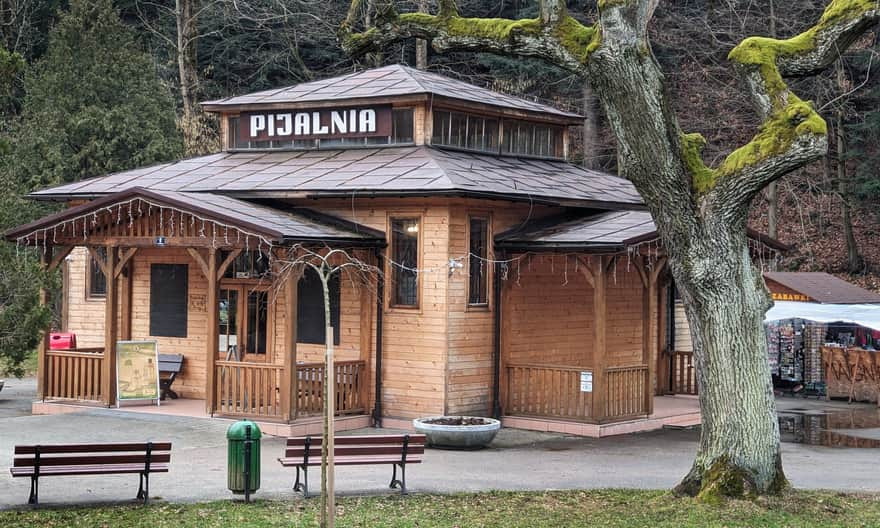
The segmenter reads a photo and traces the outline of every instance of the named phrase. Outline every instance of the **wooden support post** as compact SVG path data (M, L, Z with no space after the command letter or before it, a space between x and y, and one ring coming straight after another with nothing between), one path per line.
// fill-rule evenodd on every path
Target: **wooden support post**
M658 296L657 281L648 276L648 284L643 290L644 294L643 307L643 348L642 363L648 365L648 370L644 395L645 400L644 407L647 415L653 414L653 380L656 358L654 354L656 349L655 329L657 322L657 306Z
M132 298L133 276L134 265L132 259L137 248L131 248L125 254L120 256L120 260L117 265L118 269L116 275L120 277L120 306L121 312L120 335L121 340L130 340L132 337ZM123 269L127 266L128 270Z
M207 291L206 356L206 412L212 415L215 408L216 384L216 369L215 364L219 349L219 324L217 255L216 248L208 248L208 257L206 267L202 269L207 272Z
M109 244L106 248L106 259L101 266L104 272L106 281L105 312L105 320L104 327L105 339L102 381L103 385L102 390L104 401L109 407L116 403L116 344L118 337L118 321L117 317L118 295L118 286L115 273L117 268L118 258L116 247Z
M282 412L285 419L289 422L296 419L298 412L298 388L297 361L297 346L298 292L298 283L302 274L302 270L291 270L286 278L284 292L285 296L284 342L284 369L282 373Z
M607 360L606 334L607 330L607 273L606 266L609 261L608 257L600 256L592 260L594 319L593 370L592 419L599 423L605 419L606 395L605 371Z
M46 392L47 382L46 378L47 372L47 355L49 334L50 328L47 326L43 331L42 337L38 346L37 386L37 396L40 400L44 400L47 396ZM39 291L39 304L42 309L48 304L48 291L43 284ZM49 255L45 251L40 254L40 263L42 268L48 271L50 264Z
M359 399L365 410L369 408L368 402L370 391L370 379L373 377L367 374L371 371L372 343L373 342L372 333L373 308L375 304L373 301L374 281L371 279L360 284L360 323L359 327L360 337L360 360L364 362L364 370L359 373L358 380Z

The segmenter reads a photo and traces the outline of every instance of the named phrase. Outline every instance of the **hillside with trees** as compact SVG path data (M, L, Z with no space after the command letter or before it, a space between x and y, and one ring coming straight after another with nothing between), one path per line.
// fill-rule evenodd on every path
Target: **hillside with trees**
M0 0L0 183L6 189L1 224L4 229L46 211L17 197L35 188L218 149L216 123L198 109L201 100L298 83L376 65L402 62L415 65L418 44L408 41L355 60L342 51L336 35L351 3L343 0L249 0L242 2L206 2L202 0ZM780 265L782 269L828 271L880 292L880 176L880 63L876 35L870 32L845 52L839 66L817 77L796 81L792 87L805 99L811 99L829 125L829 156L783 178L752 205L751 223L795 247ZM825 0L806 0L801 2L688 0L681 2L661 2L650 28L653 48L667 81L684 130L700 133L708 140L704 158L710 166L737 145L745 144L760 125L728 63L727 53L747 35L793 36L821 14ZM572 161L613 172L617 170L616 142L594 96L571 74L535 60L509 59L487 54L437 54L427 51L428 69L498 90L548 102L587 115ZM0 278L0 301L11 315L11 307L33 313L36 293L34 262L11 264L16 250L4 244L1 255L5 272ZM535 17L537 1L457 0L463 16L516 18ZM26 329L0 316L0 342L23 342L19 351L33 345L25 337L43 316L34 312ZM596 1L568 2L569 14L583 23L596 18ZM436 3L426 0L395 2L400 10L436 10ZM366 21L381 15L383 0L360 2ZM725 116L717 120L705 120L706 115Z

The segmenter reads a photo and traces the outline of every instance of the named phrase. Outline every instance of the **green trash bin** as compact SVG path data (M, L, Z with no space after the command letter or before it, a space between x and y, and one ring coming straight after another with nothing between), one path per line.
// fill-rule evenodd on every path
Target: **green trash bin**
M228 452L227 478L229 490L236 494L245 494L245 500L249 502L250 494L256 492L260 486L260 446L261 432L256 423L248 420L242 420L232 424L227 430Z

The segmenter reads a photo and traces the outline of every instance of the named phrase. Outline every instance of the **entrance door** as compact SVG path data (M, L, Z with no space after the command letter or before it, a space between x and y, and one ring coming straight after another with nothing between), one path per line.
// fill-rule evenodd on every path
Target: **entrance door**
M219 302L219 351L222 359L246 361L266 361L270 350L271 340L269 336L270 328L269 297L268 286L232 285L225 285L220 289Z

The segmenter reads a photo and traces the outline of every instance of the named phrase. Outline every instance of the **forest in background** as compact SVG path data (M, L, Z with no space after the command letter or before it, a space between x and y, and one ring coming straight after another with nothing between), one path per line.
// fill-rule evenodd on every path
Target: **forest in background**
M0 0L0 226L3 230L46 213L48 206L21 200L31 190L167 160L219 150L216 120L199 111L198 101L284 86L390 63L416 64L417 42L408 42L354 62L340 48L335 34L351 3L341 0ZM779 269L830 272L880 292L880 82L877 37L871 32L842 56L838 66L818 77L793 82L797 92L814 103L829 124L831 148L826 158L786 177L753 205L752 225L794 247ZM759 122L725 57L735 43L750 35L790 37L813 23L822 12L826 0L685 0L661 2L651 28L654 51L667 76L685 132L700 132L709 142L703 157L709 166L752 137ZM472 83L584 113L586 119L573 150L573 162L612 172L617 170L615 142L595 99L572 74L534 61L483 54L435 55L428 51L428 69ZM34 257L4 242L0 249L0 349L15 360L34 348L37 331L51 316L35 302L39 283L56 279L40 274ZM525 18L537 16L536 1L457 0L462 16ZM568 2L570 15L585 22L596 16L596 0ZM434 10L431 0L395 1L401 11ZM359 14L369 22L384 0L364 0Z

